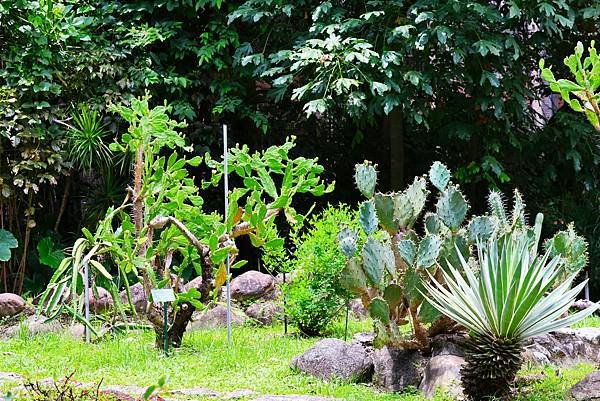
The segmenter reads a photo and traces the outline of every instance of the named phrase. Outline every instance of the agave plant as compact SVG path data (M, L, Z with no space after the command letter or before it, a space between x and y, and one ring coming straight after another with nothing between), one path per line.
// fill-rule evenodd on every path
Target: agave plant
M460 266L449 266L448 271L442 271L444 283L433 280L423 283L427 292L423 295L439 311L470 330L470 338L467 344L465 362L461 370L462 382L466 395L473 400L479 400L494 396L505 396L510 390L511 384L522 363L522 349L527 339L570 325L588 316L598 309L599 304L567 317L562 317L586 283L570 288L577 273L571 274L554 289L555 280L560 276L563 259L557 256L551 259L549 249L543 256L537 255L537 240L533 245L531 237L517 231L477 244L480 273L459 254Z

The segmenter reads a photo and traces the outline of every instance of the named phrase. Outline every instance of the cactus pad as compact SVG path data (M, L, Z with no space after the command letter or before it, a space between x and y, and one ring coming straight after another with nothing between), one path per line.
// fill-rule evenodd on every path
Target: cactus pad
M381 242L369 236L362 250L364 271L371 284L377 287L380 286L382 280L385 267L384 262L385 257L384 246Z
M373 196L374 191L377 181L377 172L375 166L366 160L363 164L357 164L355 167L355 182L357 186L360 191L365 197L370 198Z
M405 226L410 228L416 219L417 215L410 198L406 193L398 193L394 198L394 208L393 215L396 226L404 228Z
M339 282L341 286L356 295L360 296L367 291L367 278L362 268L360 259L358 257L354 257L348 260L341 272Z
M417 251L417 247L414 241L409 239L403 239L398 242L397 247L400 255L403 260L407 265L411 266L414 262L416 257Z
M395 284L389 284L384 291L384 300L388 303L390 310L394 310L402 303L403 293L402 289L399 285Z
M432 184L440 191L444 191L450 180L451 175L449 170L445 165L438 161L435 161L431 167L429 173L429 178Z
M416 259L416 263L417 267L426 269L430 267L435 264L441 249L442 242L439 236L431 234L424 237L419 244Z
M357 246L357 242L358 236L356 232L349 228L344 228L339 232L338 237L339 248L343 255L347 258L353 257L356 252Z
M384 299L377 297L372 300L368 308L369 314L373 319L377 319L385 325L389 324L390 320L390 309L388 303Z
M378 225L378 221L373 200L369 200L361 203L359 211L359 219L361 226L367 235L370 235L377 230Z
M484 215L486 216L478 216L473 218L468 225L467 230L468 238L470 242L475 243L479 240L482 241L486 241L493 235L497 228L497 220L495 217Z
M447 227L454 231L458 230L458 229L465 219L468 209L468 204L462 193L455 186L451 186L444 190L441 194L436 205L437 214Z
M399 227L394 220L394 199L393 195L378 193L377 192L374 196L376 212L381 226L390 234L394 234L398 231Z

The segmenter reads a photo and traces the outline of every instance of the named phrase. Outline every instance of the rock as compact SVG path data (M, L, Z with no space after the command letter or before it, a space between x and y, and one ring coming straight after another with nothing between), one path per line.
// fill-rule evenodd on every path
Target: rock
M227 326L227 308L222 305L217 305L214 307L203 312L198 312L188 326L188 329L192 331L203 329L221 328ZM246 315L239 308L232 308L232 313L231 317L232 321L232 326L240 326L244 324L247 319Z
M364 320L368 318L369 316L368 312L360 299L355 299L350 302L349 306L352 313L352 316L359 320Z
M190 289L194 288L199 290L202 283L202 278L203 277L199 276L190 281L184 285L184 290L186 293Z
M582 299L575 301L571 306L572 309L580 311L581 310L587 309L589 307L594 305L593 301Z
M255 271L249 271L231 280L231 295L232 299L240 301L253 300L265 297L275 289L275 279L270 275Z
M282 306L276 303L271 301L260 303L255 303L246 309L246 314L258 322L264 325L270 325L278 321L282 320L284 311Z
M63 329L62 325L56 320L48 322L46 317L42 315L38 316L32 315L18 324L6 328L0 335L0 337L4 337L9 338L18 336L25 332L27 336L32 336L49 333L56 333L62 331Z
M339 379L357 382L369 380L372 374L373 368L373 363L370 356L362 346L355 344L351 344L341 340L328 338L320 341L301 355L294 358L291 362L290 367L324 380Z
M112 296L109 291L101 287L97 287L98 297L94 295L93 291L90 292L90 310L96 314L100 314L108 311L113 308L114 304Z
M456 333L454 334L441 334L436 336L432 338L431 343L431 355L434 356L449 355L453 355L463 357L465 356L464 347L465 343L469 337L466 333Z
M581 381L571 388L567 394L566 399L576 401L600 401L600 371L596 371L589 374Z
M0 296L0 318L13 316L18 314L25 310L26 304L24 299L18 295L10 293L2 293Z
M16 374L9 372L0 372L0 384L7 381L9 382L18 381L22 380L22 377Z
M425 358L417 350L391 349L386 346L380 349L376 349L372 354L374 366L374 376L373 381L379 387L387 391L397 392L402 390L409 386L417 386L420 384L426 362Z
M352 339L352 343L357 344L361 346L367 350L369 352L373 350L373 342L375 337L375 333L371 332L361 332L354 334L354 335Z
M142 283L137 283L132 286L130 286L131 300L134 307L137 313L141 314L145 314L146 309L147 305L147 299ZM126 305L129 305L127 294L124 289L120 294L121 302Z
M81 339L85 337L85 327L84 325L80 323L75 323L77 324L72 325L68 328L68 332L73 338L77 339Z
M600 328L588 328L574 329L564 328L551 333L536 337L527 344L523 355L526 362L530 362L536 364L552 364L562 366L570 366L579 363L590 363L595 364L600 363Z
M460 370L464 362L464 358L454 355L441 355L432 357L426 365L421 383L419 388L427 398L433 397L437 389L442 389L455 398L463 397L462 388L460 382Z

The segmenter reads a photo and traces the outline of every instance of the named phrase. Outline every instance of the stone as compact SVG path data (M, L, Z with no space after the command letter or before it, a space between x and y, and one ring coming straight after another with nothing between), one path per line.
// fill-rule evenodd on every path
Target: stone
M239 301L255 300L266 296L275 290L275 281L273 276L256 271L248 271L235 278L231 282L231 295L232 299Z
M85 327L82 323L77 323L72 325L68 328L68 332L73 338L78 339L83 339L85 336Z
M552 364L560 366L570 366L580 363L590 363L595 364L600 363L600 328L588 328L574 329L566 328L533 338L526 346L523 356L526 362L537 364Z
M415 350L401 349L393 349L386 346L382 348L374 350L372 357L374 365L374 373L373 380L374 384L384 390L394 392L401 391L410 386L418 387L421 382L423 375L423 371L426 364L426 360L419 351Z
M571 305L571 309L573 309L579 311L586 309L594 305L594 302L593 302L589 300L581 299L576 301Z
M101 314L110 310L113 308L114 304L112 296L109 291L101 287L97 287L98 297L95 296L93 291L90 292L90 311L96 314Z
M321 340L303 354L294 358L291 362L291 367L300 371L325 380L340 379L346 381L351 381L355 382L368 381L371 377L373 369L373 362L368 352L360 345L348 343L342 340L329 338Z
M193 331L201 329L205 329L222 328L227 326L227 308L223 305L219 304L210 309L200 312L196 312L188 326L188 330ZM231 316L232 322L232 326L241 326L246 322L247 318L243 311L237 308L232 308L232 312Z
M422 380L419 388L427 398L432 398L439 388L455 398L464 398L460 381L460 370L465 361L462 357L454 355L439 355L431 358L425 367Z
M589 374L582 380L570 389L566 397L567 400L578 401L600 401L600 371L596 371Z
M2 293L0 296L0 318L5 317L9 317L14 316L24 311L26 307L26 303L24 299L17 294L7 293Z
M203 277L199 276L190 281L184 285L184 291L186 292L193 288L199 290L202 283L202 278Z
M138 314L145 314L147 305L147 299L142 283L137 283L130 287L131 299L133 305L135 309ZM124 289L120 294L121 302L125 305L129 305L127 294Z
M3 382L11 382L18 381L22 380L22 377L16 374L9 372L0 372L0 384Z
M10 338L18 336L25 332L27 336L34 336L49 333L57 333L63 330L62 326L56 319L48 322L46 317L42 315L36 316L37 315L32 315L18 324L6 328L0 333L0 337Z
M469 335L465 333L456 333L452 334L443 334L437 335L431 339L431 356L448 355L453 355L463 357L465 356L464 347Z
M276 303L271 301L266 301L268 302L256 303L249 306L246 310L246 314L251 318L263 325L270 325L278 321L282 320L284 311L282 306Z
M354 317L359 320L364 320L368 318L368 312L360 299L354 299L349 304L352 315Z
M375 333L371 332L360 332L354 334L352 339L352 343L360 345L368 351L372 351L373 349L373 342L375 337Z

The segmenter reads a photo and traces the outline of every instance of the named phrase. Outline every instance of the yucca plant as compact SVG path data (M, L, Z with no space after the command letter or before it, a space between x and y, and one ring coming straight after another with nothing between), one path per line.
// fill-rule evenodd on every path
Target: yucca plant
M89 171L98 166L102 167L110 165L112 154L108 142L110 134L103 122L97 111L89 109L88 105L80 105L78 110L72 113L74 126L70 127L68 134L69 143L68 154L69 158L78 169L85 171Z
M576 274L572 274L554 288L555 280L560 276L562 260L558 257L550 258L550 250L542 256L537 254L537 241L520 230L478 243L478 259L479 271L459 254L460 266L449 266L448 271L442 271L443 281L425 282L425 297L439 311L468 329L471 333L466 349L465 363L461 370L462 382L465 393L471 400L480 400L495 396L505 396L510 392L511 384L522 363L522 353L524 344L527 339L570 325L588 316L598 309L597 305L572 315L563 317L585 283L570 288Z

